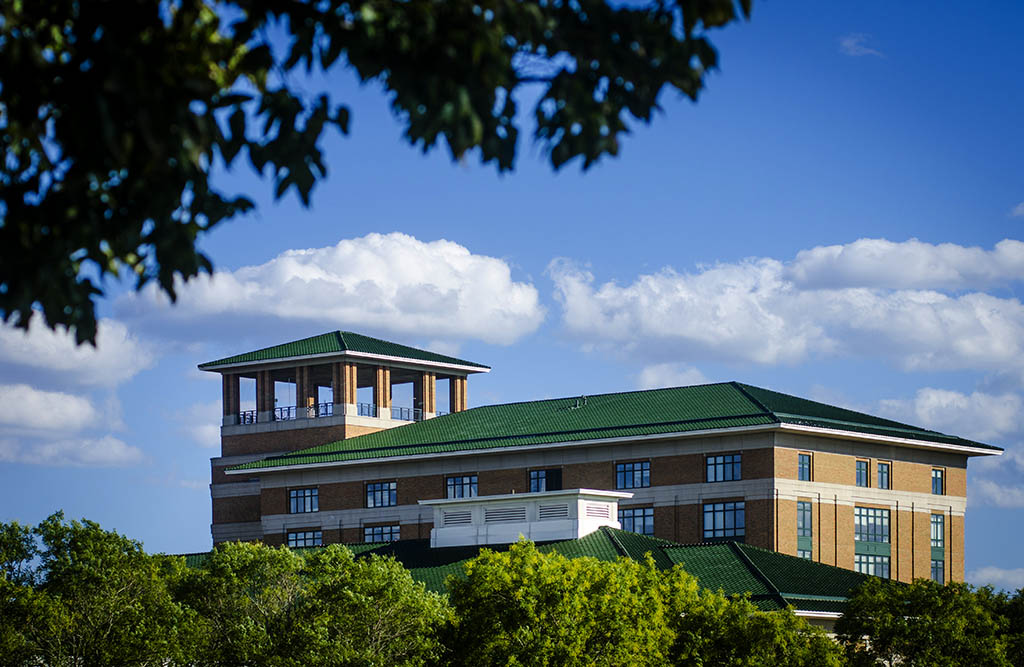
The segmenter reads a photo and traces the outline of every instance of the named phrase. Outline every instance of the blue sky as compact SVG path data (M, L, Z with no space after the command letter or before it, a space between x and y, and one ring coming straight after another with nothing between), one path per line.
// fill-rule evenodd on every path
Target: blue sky
M268 184L237 168L222 183L257 200L258 213L221 226L202 241L220 275L185 287L174 309L148 291L136 296L115 286L99 307L103 317L99 350L74 349L62 335L0 331L0 520L38 521L59 508L139 539L152 551L187 552L209 547L209 457L215 456L220 384L195 365L225 355L341 327L451 353L494 367L470 382L470 405L733 379L880 414L1006 447L1006 456L970 463L966 558L970 581L1024 587L1024 535L1006 528L1024 522L1024 313L1019 292L1024 282L1024 92L1023 9L1014 3L821 3L756 2L752 22L714 33L722 62L698 105L668 93L653 124L635 126L620 155L582 174L576 164L553 174L536 148L524 141L515 173L501 176L470 158L453 164L443 149L425 155L407 146L379 88L339 74L329 84L353 109L351 137L330 136L325 145L330 174L306 210L291 196L274 204Z

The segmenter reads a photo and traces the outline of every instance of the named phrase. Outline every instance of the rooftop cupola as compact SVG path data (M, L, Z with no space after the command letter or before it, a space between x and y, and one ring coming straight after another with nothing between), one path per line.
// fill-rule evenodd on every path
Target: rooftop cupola
M467 409L467 379L469 375L490 371L484 365L347 331L334 331L316 336L273 346L200 364L199 370L221 373L223 390L223 436L344 424L358 427L345 438L440 415L436 393L438 382L447 382L449 413ZM398 405L393 401L394 387L411 383L409 405ZM247 381L255 400L242 404L242 383Z

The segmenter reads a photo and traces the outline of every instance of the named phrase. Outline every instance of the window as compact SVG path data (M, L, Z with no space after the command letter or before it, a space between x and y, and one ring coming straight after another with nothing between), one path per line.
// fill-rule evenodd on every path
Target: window
M287 533L287 546L290 548L322 546L322 531L318 530L291 532Z
M712 482L733 481L741 479L741 454L728 455L708 456L706 460L707 473L706 478L706 482Z
M805 481L811 481L811 454L798 454L798 480Z
M650 462L644 461L645 462L621 463L616 465L616 489L622 489L650 487Z
M932 493L938 495L944 495L945 491L944 484L944 470L936 468L937 469L932 469Z
M535 470L529 471L529 492L537 492L561 490L562 486L561 481L561 469L548 469L546 470Z
M890 463L884 462L879 462L877 465L877 487L880 489L890 489Z
M944 585L944 560L937 560L933 559L931 562L931 579L936 582Z
M859 487L869 487L868 474L868 462L858 460L856 463L856 485Z
M812 550L802 550L798 549L797 556L804 559L811 560L813 559Z
M318 511L318 488L289 489L289 513L305 513Z
M884 578L889 578L890 566L890 560L889 556L855 554L855 570L863 574L873 575Z
M930 540L932 548L944 548L944 515L938 514L931 515L930 530Z
M380 526L364 527L364 536L363 541L367 543L376 543L396 541L400 539L400 526L396 524Z
M375 483L368 483L366 487L366 508L393 506L397 504L397 482L377 482Z
M463 498L476 497L478 494L478 475L464 475L460 476L448 477L446 481L447 494L447 498Z
M742 537L745 533L745 502L723 502L721 503L708 503L703 505L704 524L703 535L705 539L709 539L729 537Z
M803 501L797 501L797 533L798 537L812 537L812 507L811 502Z
M855 541L882 543L889 543L890 539L890 511L886 509L855 507Z
M618 519L621 525L622 530L633 532L645 535L653 535L654 521L653 508L627 508L618 510Z

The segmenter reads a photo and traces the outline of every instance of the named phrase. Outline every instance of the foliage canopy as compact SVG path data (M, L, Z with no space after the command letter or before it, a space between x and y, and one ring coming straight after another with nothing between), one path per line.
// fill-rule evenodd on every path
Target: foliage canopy
M408 142L426 151L443 142L455 160L472 151L502 171L513 169L522 124L528 121L555 169L578 157L586 169L606 155L616 155L630 118L649 123L666 87L696 99L718 57L705 32L749 15L751 0L654 0L641 6L593 0L430 0L388 1L203 0L13 0L3 3L0 43L0 314L24 328L39 307L48 325L72 327L79 342L96 340L95 300L107 275L133 274L136 289L152 280L174 300L176 280L211 271L211 261L195 247L201 234L254 206L247 197L222 191L215 176L244 155L253 171L271 177L276 198L293 189L305 205L327 169L319 146L328 127L348 133L349 110L328 89L309 93L289 78L290 72L350 70L362 81L376 81L385 89ZM528 113L520 108L523 86L534 86L535 101ZM284 33L284 47L270 39L276 33Z

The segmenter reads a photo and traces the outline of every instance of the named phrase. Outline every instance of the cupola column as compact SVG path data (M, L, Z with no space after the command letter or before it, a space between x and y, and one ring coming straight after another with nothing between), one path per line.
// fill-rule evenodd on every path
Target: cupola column
M375 379L373 389L373 395L374 403L377 408L377 416L380 418L391 418L391 377L390 368L385 366L377 366L375 370Z
M275 396L274 381L270 371L258 371L256 375L257 422L266 422L273 421L274 402Z
M414 384L413 392L414 394L414 408L418 409L422 411L421 419L427 419L436 416L436 374L426 371L421 373L419 378Z
M467 386L467 378L464 376L454 376L449 381L449 399L450 411L453 413L466 410L468 405Z
M235 425L239 423L240 402L240 380L238 374L228 373L222 374L222 412L223 416L222 425L227 426Z
M335 415L357 415L356 403L357 389L357 368L355 364L344 362L334 362L332 366L332 389L334 405L333 410Z
M296 418L316 418L316 400L315 391L311 381L310 366L298 366L295 371L296 407Z

